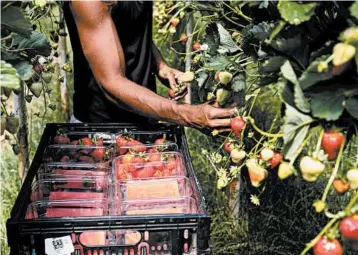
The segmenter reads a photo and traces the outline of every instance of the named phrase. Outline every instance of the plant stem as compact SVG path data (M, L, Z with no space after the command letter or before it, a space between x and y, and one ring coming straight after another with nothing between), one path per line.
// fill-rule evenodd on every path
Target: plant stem
M345 142L343 141L340 148L336 161L334 169L327 184L321 199L324 203L325 202L328 195L329 190L333 182L336 177L338 170L339 170L340 162L342 158L344 147Z
M319 138L317 142L316 148L314 153L313 156L314 158L318 158L320 147L321 149L322 137L323 139L324 130L321 130Z
M311 133L309 133L305 140L302 142L300 146L296 152L294 156L290 161L290 167L293 167L293 165L297 158L300 154L307 143L310 139L312 135L312 131Z
M283 137L283 133L272 134L264 131L262 130L257 126L256 127L255 121L254 119L249 116L248 115L247 119L250 123L254 129L256 131L262 135L268 137L274 138L278 138Z

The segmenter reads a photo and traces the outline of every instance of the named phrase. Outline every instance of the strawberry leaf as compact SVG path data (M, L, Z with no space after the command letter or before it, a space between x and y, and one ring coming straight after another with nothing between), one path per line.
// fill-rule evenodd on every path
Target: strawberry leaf
M349 98L346 102L345 106L346 110L350 113L350 115L357 119L358 119L358 98Z
M322 61L326 60L329 56L330 55L325 55L318 58L311 63L308 68L304 71L299 79L299 83L300 83L302 89L305 90L318 83L319 82L331 79L333 77L332 72L332 67L330 66L329 65L328 69L321 72L318 72L318 65L320 61Z
M230 33L219 23L217 25L220 40L221 52L222 53L228 52L231 53L237 52L240 48L237 45L232 39L232 37Z
M302 113L297 110L286 103L285 122L283 129L284 135L283 140L284 138L283 152L286 159L291 160L295 157L295 154L300 146L307 135L310 125L313 120L311 116Z
M233 78L232 83L231 89L235 92L238 92L244 90L246 87L246 79L244 74L240 73Z
M315 9L318 3L314 3L302 4L291 1L282 1L282 0L278 3L277 7L279 11L282 18L286 21L292 25L298 25L306 21L310 20L310 19L314 14Z
M4 62L6 61L1 60L0 65L0 72L1 72L0 76L1 88L18 89L20 88L20 80L16 70L11 64Z
M20 7L14 6L10 6L6 8L1 10L1 26L8 30L9 31L14 32L24 37L29 38L31 34L32 28L32 24L25 18L20 9Z
M289 81L294 84L294 102L296 107L301 111L305 113L309 113L310 111L310 106L307 100L304 95L299 83L298 82L297 77L289 61L286 61L281 67L281 71L284 77Z
M47 39L44 34L42 34L36 31L33 31L30 38L25 38L19 35L16 35L13 39L12 44L12 48L25 52L29 57L35 56L36 55L49 56L51 52L51 47Z
M328 90L318 93L312 95L311 100L312 116L330 121L337 120L341 115L343 113L344 107L345 96L343 90Z
M350 10L350 14L357 19L358 19L358 2L355 2L351 5Z
M221 70L225 70L226 67L231 63L229 58L226 56L222 55L218 55L214 57L213 57L211 62L208 63L207 66L212 69L217 71Z

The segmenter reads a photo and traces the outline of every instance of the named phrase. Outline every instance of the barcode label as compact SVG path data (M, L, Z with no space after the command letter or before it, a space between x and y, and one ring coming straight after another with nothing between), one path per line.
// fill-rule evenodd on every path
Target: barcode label
M45 253L48 255L70 255L73 251L74 253L74 247L72 243L71 237L68 235L69 236L65 236L56 238L49 238L45 239Z

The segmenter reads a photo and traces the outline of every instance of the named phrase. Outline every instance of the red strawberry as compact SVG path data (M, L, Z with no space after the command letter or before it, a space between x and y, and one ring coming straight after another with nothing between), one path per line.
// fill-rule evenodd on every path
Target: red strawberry
M166 138L164 137L160 138L159 138L155 140L154 145L160 145L166 142Z
M232 144L230 142L226 142L224 145L225 152L226 151L229 153L231 153L232 149Z
M132 163L137 163L138 164L145 163L145 159L143 157L136 156L132 157L131 162Z
M128 141L127 144L129 146L131 146L130 151L138 153L141 152L145 152L147 148L144 145L144 144L138 141L133 139L133 140Z
M170 21L172 27L176 27L178 24L180 20L178 19L180 18L172 18Z
M64 156L60 159L60 162L69 162L70 160L69 156L66 155Z
M79 141L77 140L72 141L70 144L73 145L78 145L79 143Z
M230 124L232 129L236 136L236 137L240 138L241 136L241 132L245 126L246 123L245 122L242 118L243 117L237 116L239 117L236 117L232 119L231 118L231 122Z
M328 154L328 160L332 160L336 159L339 150L341 146L344 141L344 136L342 133L338 132L325 132L322 139L322 147L326 154Z
M96 159L97 162L102 162L104 159L105 153L105 151L106 153L105 148L97 148L93 150L91 154L92 157Z
M90 156L85 155L81 155L79 158L80 163L81 162L90 163L90 164L95 163L94 159Z
M57 144L70 144L70 140L67 136L63 135L58 135L54 137L54 143Z
M192 49L195 51L196 51L200 50L201 46L202 45L198 42L196 42L192 45Z
M127 145L128 141L124 136L118 136L116 137L117 153L120 155L124 155L127 151L127 149L125 148L120 148Z
M313 251L314 255L343 255L343 248L339 241L337 240L328 240L327 238L323 237L321 237L321 238L315 245L313 249Z
M172 171L177 168L178 164L177 160L173 157L170 157L168 160L167 164L167 168L171 171Z
M279 165L282 162L283 158L282 154L279 152L274 152L274 155L271 160L271 166L270 168L272 169Z
M333 186L337 193L342 194L343 194L348 191L350 187L349 182L338 179L335 179L333 182Z
M153 177L156 172L156 169L154 167L147 165L141 170L137 171L137 178L146 178Z
M132 158L135 156L131 154L127 154L123 156L122 155L121 163L124 164L130 164L132 162Z
M87 137L84 138L80 139L80 140L79 144L81 145L88 146L92 146L96 144L92 141L93 140Z
M158 162L162 161L161 154L159 153L150 153L152 154L148 154L148 161L153 162Z
M358 215L351 215L353 216L349 216L343 219L340 224L340 231L345 238L358 241Z

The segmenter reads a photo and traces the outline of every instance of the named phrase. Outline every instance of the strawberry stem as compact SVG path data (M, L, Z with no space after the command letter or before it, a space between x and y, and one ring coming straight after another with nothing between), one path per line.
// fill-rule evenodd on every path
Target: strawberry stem
M319 139L318 139L315 151L313 155L314 158L317 159L318 159L319 155L319 150L320 150L323 137L325 131L322 129L320 133Z
M268 137L274 138L278 138L283 137L283 133L279 133L275 134L269 133L262 130L257 126L256 127L255 121L254 119L249 116L248 115L247 119L250 123L254 129L256 131L262 135Z
M337 175L342 157L345 143L345 137L341 145L336 161L335 166L333 170L329 180L324 191L323 195L321 200L325 202L328 195L329 190L333 182Z

